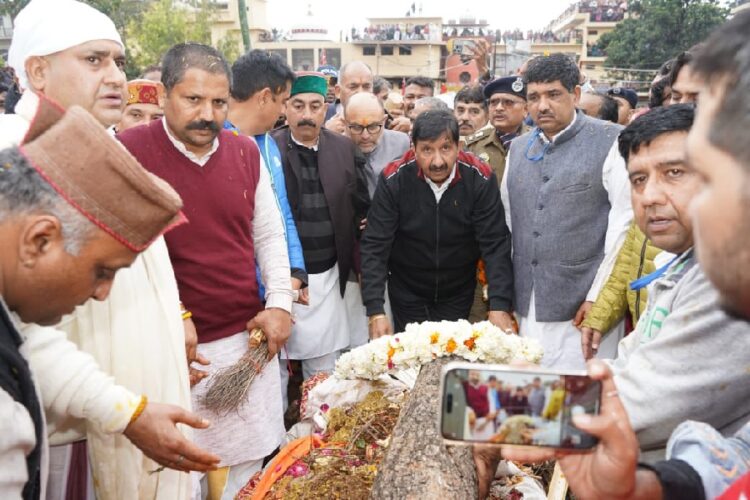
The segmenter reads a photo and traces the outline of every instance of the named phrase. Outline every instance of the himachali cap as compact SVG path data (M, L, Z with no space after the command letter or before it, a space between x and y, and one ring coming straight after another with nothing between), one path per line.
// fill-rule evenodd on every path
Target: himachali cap
M181 211L182 202L178 194L163 180L147 172L129 152L91 115L81 107L73 106L65 112L50 100L42 98L35 118L20 150L31 165L65 200L100 228L131 250L139 253L164 232L186 221Z
M510 76L508 77L498 78L486 84L484 88L484 95L488 100L493 95L497 93L503 93L515 95L526 100L526 84L521 76Z
M328 88L327 79L323 73L317 72L296 72L297 77L292 86L290 96L305 93L316 93L326 97Z
M638 97L637 93L633 90L628 88L620 87L615 87L607 90L607 94L613 97L619 97L623 98L628 101L632 108L635 109L638 103Z
M161 106L164 92L164 88L162 83L144 79L137 79L128 82L127 86L128 94L127 105L136 104L153 104Z
M14 20L13 35L8 53L8 63L15 71L23 88L28 88L28 81L24 63L29 57L50 55L84 43L96 40L111 40L123 46L121 38L112 20L104 14L85 3L73 0L31 0L19 13Z

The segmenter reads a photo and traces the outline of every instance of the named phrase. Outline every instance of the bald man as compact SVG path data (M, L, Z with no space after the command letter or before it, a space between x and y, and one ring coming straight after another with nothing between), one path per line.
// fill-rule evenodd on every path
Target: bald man
M345 134L346 128L343 112L350 98L357 93L372 93L374 77L370 67L366 64L360 61L352 61L341 67L339 74L339 80L335 87L337 102L335 106L329 106L329 110L326 116L325 128L341 134Z
M410 142L408 135L402 132L385 129L384 125L386 114L382 102L374 93L359 93L350 97L343 116L347 134L365 155L367 161L365 170L370 197L373 196L379 175L388 163L403 156L409 148Z
M410 148L410 140L407 134L385 128L386 115L382 101L373 93L360 92L349 98L343 114L346 133L360 150L367 160L364 168L370 199L374 194L380 172L392 161L402 157ZM344 297L350 329L350 348L365 344L369 338L366 312L362 300L359 282L348 280ZM390 303L386 294L385 312L390 315Z

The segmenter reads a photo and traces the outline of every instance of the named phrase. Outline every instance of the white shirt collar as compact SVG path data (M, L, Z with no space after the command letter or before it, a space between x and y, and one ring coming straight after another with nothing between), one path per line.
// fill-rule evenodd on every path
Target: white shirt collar
M543 132L540 136L545 143L545 144L550 142L554 143L559 137L567 131L572 128L577 119L578 113L577 110L574 114L573 120L561 131L552 137L551 142Z
M448 178L439 186L430 179L425 176L425 180L432 190L435 196L437 202L439 203L442 196L455 178L456 172L458 165L456 164L452 170Z
M315 144L311 147L304 144L296 139L290 129L290 135L293 142L298 145L312 150L317 152L318 151L319 143L319 136Z
M211 149L203 156L199 158L196 154L188 150L184 144L173 136L168 127L164 118L162 118L163 127L169 139L177 150L194 163L202 167L206 165L219 146L219 142L218 135L214 140Z

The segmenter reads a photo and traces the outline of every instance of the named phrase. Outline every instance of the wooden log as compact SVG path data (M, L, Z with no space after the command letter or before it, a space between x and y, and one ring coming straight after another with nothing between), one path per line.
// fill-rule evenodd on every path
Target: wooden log
M409 499L465 500L477 497L477 477L470 446L445 446L438 427L440 409L439 388L441 368L450 358L437 360L423 367L417 379L416 384L403 408L393 433L389 447L376 477L370 498L374 500Z

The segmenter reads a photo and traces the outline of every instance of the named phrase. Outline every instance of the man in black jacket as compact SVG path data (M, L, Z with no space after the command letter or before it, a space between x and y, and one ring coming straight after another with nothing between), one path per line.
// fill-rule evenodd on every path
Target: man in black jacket
M396 331L402 331L407 323L413 322L467 319L472 302L476 283L475 270L480 257L484 260L489 287L490 321L505 330L513 330L510 313L513 284L510 238L493 170L472 154L460 151L458 123L449 110L431 110L420 115L415 121L412 133L413 149L384 169L375 192L361 244L362 270L362 295L367 310L370 336L374 338L393 332L383 308L386 279L388 284Z

